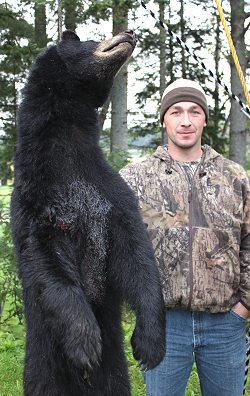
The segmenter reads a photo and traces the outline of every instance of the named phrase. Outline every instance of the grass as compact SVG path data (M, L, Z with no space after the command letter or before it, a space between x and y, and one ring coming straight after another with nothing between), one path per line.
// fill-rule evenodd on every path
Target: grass
M0 396L22 396L22 374L23 358L23 354L19 354L12 351L0 352Z
M22 348L17 348L12 350L8 350L0 353L0 396L23 396L22 389L22 371L24 354ZM127 352L128 359L130 378L131 384L132 396L146 396L145 386L142 379L141 374L136 362L131 358L132 354ZM189 380L185 396L201 396L199 385L199 382L195 366L194 367ZM244 396L250 396L250 385L247 385L247 390Z
M24 327L18 323L17 319L13 318L5 327L3 332L0 328L0 396L23 396L22 389L22 374L24 358ZM124 346L128 364L131 387L131 396L146 396L146 390L137 361L134 360L130 344L130 340L134 327L134 318L129 310L125 310L123 323L124 339ZM185 396L201 396L199 381L195 365L194 365L186 390ZM245 396L250 396L250 373L249 371L247 387Z
M2 345L6 347L7 351L0 352L0 396L22 396L22 375L24 355L23 348L19 346L18 342L13 343L13 338L8 335L4 340L2 337ZM146 392L145 387L138 364L133 358L131 349L126 341L126 353L128 362L132 396L145 396ZM186 396L196 396L200 395L199 391L198 378L194 367L186 394ZM128 339L128 334L124 337Z
M0 332L0 396L22 396L22 374L24 358L24 330L23 326L17 324L17 321L14 320L5 327L5 332ZM130 344L130 340L134 326L134 320L130 313L125 315L125 319L123 322L124 337L125 351L128 363L131 388L131 392L132 396L145 396L146 392L145 385L142 378L140 369L136 360L134 360ZM199 383L195 368L194 366L185 396L196 396L200 395L199 390Z

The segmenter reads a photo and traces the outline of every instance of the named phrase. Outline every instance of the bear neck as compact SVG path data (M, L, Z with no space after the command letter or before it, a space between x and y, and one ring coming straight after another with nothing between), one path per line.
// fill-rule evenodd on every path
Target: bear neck
M77 132L86 143L91 144L98 144L99 140L99 119L97 106L95 104L97 99L94 95L91 85L86 81L84 82L72 77L56 51L56 47L52 46L38 56L32 68L26 85L23 91L23 98L19 110L18 125L19 123L19 134L23 136L33 137L37 139L46 137L47 139L56 135L60 135L66 138ZM106 91L105 96L109 95Z
M71 139L73 135L79 135L85 143L97 145L99 141L99 121L97 109L91 107L82 103L75 106L72 102L69 107L65 102L61 101L60 106L56 103L51 104L50 98L43 97L42 104L40 100L34 101L32 106L27 96L20 106L18 119L19 133L21 137L33 138L35 140L41 140L59 137L66 139Z
M84 103L83 99L73 95L69 97L63 96L59 97L56 92L45 92L41 95L29 92L29 87L27 87L23 100L19 108L18 124L19 126L19 134L23 137L32 137L35 139L48 139L60 135L64 138L69 138L74 134L82 135L80 136L85 143L98 145L100 132L99 129L99 117L97 108L88 103Z

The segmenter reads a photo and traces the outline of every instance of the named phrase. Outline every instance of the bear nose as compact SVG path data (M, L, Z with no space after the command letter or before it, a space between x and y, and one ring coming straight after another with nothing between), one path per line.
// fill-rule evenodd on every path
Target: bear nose
M130 37L131 35L133 39L136 43L138 40L136 36L136 35L133 30L126 30L125 33L130 35Z

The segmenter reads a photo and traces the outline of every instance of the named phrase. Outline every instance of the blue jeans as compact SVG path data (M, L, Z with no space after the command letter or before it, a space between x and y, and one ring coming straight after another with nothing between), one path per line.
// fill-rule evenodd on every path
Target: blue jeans
M174 309L168 309L166 315L166 353L164 359L156 368L143 373L144 380L146 384L146 392L147 396L183 396L195 360L196 364L203 396L240 396L243 394L244 380L244 372L246 356L246 321L238 315L232 311L213 314L205 312L192 312Z

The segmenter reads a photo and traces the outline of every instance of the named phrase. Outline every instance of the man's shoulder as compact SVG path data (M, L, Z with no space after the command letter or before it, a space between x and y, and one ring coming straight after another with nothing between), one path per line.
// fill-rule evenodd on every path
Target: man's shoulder
M134 191L137 191L138 186L142 185L144 184L147 177L148 172L152 172L155 168L155 162L157 162L157 158L153 155L139 162L133 163L127 165L119 171L119 172L121 176L129 185Z
M231 176L236 179L242 179L244 180L249 178L247 173L243 166L234 161L229 159L222 156L221 155L224 166L225 167L223 167L226 172L230 173Z
M147 169L152 167L157 160L157 158L153 155L141 161L131 163L122 168L119 172L122 176L126 174L142 174L147 171Z
M211 147L207 146L209 153L210 158L218 163L220 163L220 167L223 171L224 174L227 174L232 177L240 179L248 179L248 176L246 171L243 166L232 160L227 158L223 155L217 152L213 149Z

